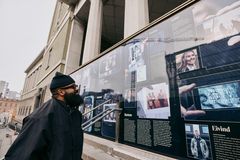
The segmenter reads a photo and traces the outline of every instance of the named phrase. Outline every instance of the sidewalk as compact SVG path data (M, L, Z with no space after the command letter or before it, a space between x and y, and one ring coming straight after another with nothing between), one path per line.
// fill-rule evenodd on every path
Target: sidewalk
M17 135L14 135L14 131L6 127L7 128L4 128L0 129L0 158L4 157L4 156L11 145L15 139L16 139ZM9 136L8 137L5 135L9 134Z
M108 140L91 135L87 134L84 134L83 159L86 160L101 160L105 158L103 157L108 157L108 159L106 160L176 160L180 158L174 158L159 154L147 151L147 150L140 149L138 148L132 147L128 145L118 143Z
M87 134L84 134L83 159L86 160L139 160L175 160L179 158L174 158L163 155L150 152L140 149L126 145L118 143L108 140L91 135ZM14 141L18 135L14 135L14 131L8 128L3 128L5 129L0 129L0 160L3 158L9 148ZM6 134L9 134L9 137L6 137Z

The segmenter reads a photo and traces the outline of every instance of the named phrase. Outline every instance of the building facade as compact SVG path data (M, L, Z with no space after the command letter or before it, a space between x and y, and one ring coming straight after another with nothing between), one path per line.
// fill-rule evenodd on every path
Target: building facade
M32 63L26 70L25 72L26 74L24 85L20 99L18 103L17 113L15 118L13 119L12 124L18 123L19 125L20 128L22 123L23 118L30 114L42 100L42 96L41 96L43 93L42 88L38 88L37 86L37 82L41 79L40 74L42 66L42 61L45 49L44 48Z
M169 1L147 0L59 0L56 5L47 45L36 60L29 67L26 72L27 76L21 101L21 108L23 115L19 117L19 120L30 113L42 103L50 98L49 84L56 71L71 75L76 81L80 88L80 94L84 96L85 110L89 110L98 105L104 103L96 113L116 107L123 108L119 124L116 123L115 114L111 114L92 127L84 131L88 133L104 138L117 140L121 143L127 144L148 150L182 158L207 159L237 159L239 148L231 142L232 152L228 150L230 139L239 141L240 114L239 110L240 66L239 45L240 21L239 16L240 0L173 0ZM200 136L204 147L197 148L196 140ZM32 78L37 67L41 65L38 78ZM83 117L87 121L92 115Z
M26 76L25 81L18 110L21 110L20 115L17 115L16 120L21 124L22 119L30 113L37 107L44 102L48 100L51 96L49 89L49 83L57 71L62 73L69 74L81 66L88 63L107 49L113 46L125 38L138 31L165 13L184 2L181 0L172 1L171 3L160 3L156 0L128 0L124 1L120 0L111 0L107 1L101 0L81 0L79 1L57 1L46 46L27 69L25 70ZM162 7L161 11L154 7L162 5L169 7L167 8ZM134 22L136 18L138 21ZM26 110L23 113L22 110Z
M9 122L16 117L17 107L18 100L14 99L0 98L0 116L1 122L6 121L5 123L7 124Z

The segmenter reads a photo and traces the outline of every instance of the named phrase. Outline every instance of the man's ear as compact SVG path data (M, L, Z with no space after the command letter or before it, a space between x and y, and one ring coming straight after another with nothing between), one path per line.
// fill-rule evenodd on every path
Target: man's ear
M65 91L61 89L58 89L57 92L60 96L64 96L65 95Z

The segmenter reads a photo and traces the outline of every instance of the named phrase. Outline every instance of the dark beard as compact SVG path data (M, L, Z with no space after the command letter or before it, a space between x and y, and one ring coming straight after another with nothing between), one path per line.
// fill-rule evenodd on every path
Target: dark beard
M83 98L78 94L74 93L66 93L64 96L65 103L71 107L76 107L80 106L83 102Z

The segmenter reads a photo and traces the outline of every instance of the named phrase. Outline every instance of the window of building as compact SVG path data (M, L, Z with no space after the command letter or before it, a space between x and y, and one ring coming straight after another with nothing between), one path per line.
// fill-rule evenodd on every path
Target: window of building
M49 68L51 60L51 53L53 48L50 48L49 53L48 51L48 56L47 61L46 70Z
M31 105L29 108L28 115L31 113Z

